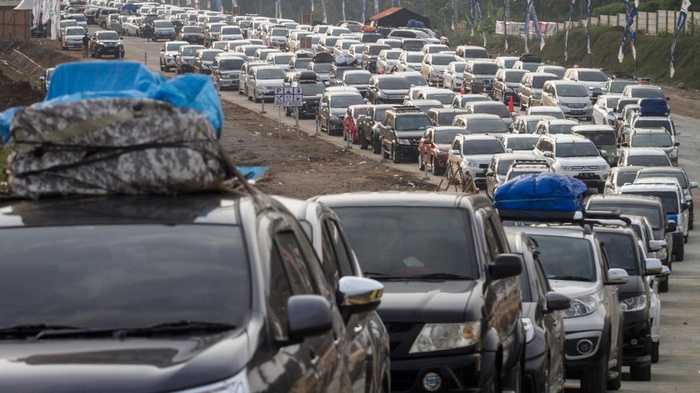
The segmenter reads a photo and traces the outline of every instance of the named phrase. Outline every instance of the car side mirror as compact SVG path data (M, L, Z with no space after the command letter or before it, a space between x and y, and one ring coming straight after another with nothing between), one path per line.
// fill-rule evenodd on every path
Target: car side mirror
M554 311L558 311L565 310L569 309L571 304L571 299L567 296L557 292L552 291L547 293L545 297L546 301L546 313L550 313Z
M384 287L380 282L368 278L352 276L344 276L339 281L337 297L339 306L342 311L347 314L352 314L366 312L375 310L379 305L383 295Z
M623 285L627 283L629 276L624 269L616 268L612 268L607 271L607 279L604 285Z
M516 254L503 253L505 254L499 254L492 263L488 265L488 272L490 280L497 280L517 276L521 274L523 261L522 256Z
M659 259L655 258L647 258L645 261L645 275L657 275L661 273L662 271L663 265Z
M546 152L543 152L544 157L549 158L554 158L554 156L553 152L548 151L544 151Z
M458 149L451 149L450 153L454 155L462 156L461 155L461 151Z
M304 338L321 334L328 331L332 328L332 317L331 306L327 300L323 297L318 295L296 295L289 298L287 303L288 333L289 337L294 341L298 341Z
M669 267L664 265L662 268L661 273L658 274L658 276L667 276L671 274L671 269L670 271Z
M672 232L676 231L677 227L677 224L674 222L668 222L666 226L666 232Z
M691 181L689 184L689 188L691 189L695 189L698 188L698 182L694 181Z
M658 251L667 246L667 244L666 240L650 240L649 243L649 249L652 251Z

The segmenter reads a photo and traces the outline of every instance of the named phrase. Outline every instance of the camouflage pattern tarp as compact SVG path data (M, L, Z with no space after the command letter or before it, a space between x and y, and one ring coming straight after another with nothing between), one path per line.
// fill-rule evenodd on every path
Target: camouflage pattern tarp
M12 122L10 144L14 152L8 159L10 174L8 182L12 193L18 196L34 198L46 195L103 194L173 194L217 189L234 176L233 169L214 136L211 126L205 117L194 110L175 108L164 102L145 99L112 99L30 106L19 113Z

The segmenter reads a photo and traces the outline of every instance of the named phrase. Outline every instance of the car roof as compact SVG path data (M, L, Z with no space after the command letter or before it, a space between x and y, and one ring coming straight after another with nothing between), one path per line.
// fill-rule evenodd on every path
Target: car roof
M636 178L633 184L675 184L679 186L681 185L677 178L669 176L666 177L662 176L648 176L650 177Z
M443 107L434 107L436 108L432 108L428 111L432 112L443 113L465 113L466 115L466 111L464 109L451 107L447 108Z
M599 201L608 201L620 204L640 204L661 206L660 200L657 197L641 195L634 195L626 194L628 195L614 194L606 194L602 195L598 194L589 197L587 204L592 202Z
M409 101L409 105L433 105L442 106L442 104L440 101L433 99L414 99Z
M551 80L546 82L547 83L549 83L555 86L565 85L576 86L581 86L580 82L565 80Z
M488 101L484 100L486 101L477 101L469 103L469 105L474 106L497 106L501 107L501 106L505 107L505 104L502 103L497 101Z
M441 193L419 191L415 192L381 191L383 192L358 192L318 196L311 199L318 201L332 208L343 207L364 207L368 206L407 207L435 207L456 208L465 203L469 206L476 208L491 207L491 203L485 195L469 195L461 193L439 192Z
M593 143L589 139L583 136L575 134L550 134L546 136L554 140L555 143Z
M501 120L501 119L498 115L482 113L478 113L480 114L465 114L459 115L456 117L466 120L475 119L473 120L482 119Z
M501 138L506 139L520 139L535 138L539 138L539 135L522 133L516 134L510 133L506 133L501 136Z
M639 166L633 166L629 165L631 166L618 166L611 168L612 171L619 172L636 172L645 167Z
M671 184L667 183L663 184L657 183L647 183L645 184L633 183L622 185L619 191L623 193L626 191L662 191L668 191L679 192L679 184Z
M667 173L671 173L673 172L687 174L684 168L678 167L640 167L640 172L650 172Z
M544 122L550 125L578 125L579 123L578 121L569 119L558 119L554 118L556 119L549 119L541 120Z
M534 106L529 108L528 107L528 111L539 112L537 113L557 112L563 112L561 108L557 106Z
M572 131L576 132L599 131L609 131L614 132L615 130L614 128L608 125L594 125L596 124L590 125L591 124L587 125L577 125L573 127L572 126Z
M629 156L648 155L666 155L666 153L663 149L659 148L637 147L626 148Z
M517 153L499 153L494 155L494 159L497 160L501 160L508 159L506 160L515 159L513 160L524 159L529 160L536 156L537 155L533 152L521 152ZM514 134L512 135L516 135L518 134Z
M442 132L455 131L459 131L463 132L465 130L461 127L451 126L436 126L428 128L431 129L435 132Z
M470 140L499 140L499 138L494 135L481 133L475 133L473 134L461 134L463 140L467 141Z
M669 135L665 128L634 128L631 132L632 136L634 134L661 134L661 133Z
M545 235L561 237L582 238L586 237L585 236L584 228L575 226L558 224L550 225L541 224L543 225L530 225L518 226L517 229L529 235Z

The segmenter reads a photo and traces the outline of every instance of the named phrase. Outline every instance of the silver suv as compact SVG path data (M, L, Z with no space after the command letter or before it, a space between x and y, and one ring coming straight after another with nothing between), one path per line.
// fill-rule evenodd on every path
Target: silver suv
M581 380L581 387L584 392L606 392L606 388L617 389L621 383L622 349L623 342L622 319L623 311L619 303L617 285L623 285L629 280L626 270L614 268L610 269L599 242L588 226L518 226L536 243L540 261L553 289L572 298L571 307L565 312L564 326L566 334L566 342L565 349L567 378L577 378Z
M580 135L552 134L542 136L535 147L535 153L541 157L550 160L553 170L557 173L577 178L583 181L590 188L595 188L599 193L603 192L610 167L593 143L588 139Z

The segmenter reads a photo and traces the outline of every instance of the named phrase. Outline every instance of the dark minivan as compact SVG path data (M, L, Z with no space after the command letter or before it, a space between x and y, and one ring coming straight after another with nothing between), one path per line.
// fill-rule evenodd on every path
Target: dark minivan
M171 197L155 196L70 198L0 203L0 246L3 251L0 275L0 360L3 364L0 391L20 393L70 393L81 391L120 393L335 392L382 392L387 386L366 386L363 372L351 373L349 357L368 349L350 342L345 317L377 308L382 291L366 291L361 277L344 277L330 284L310 243L297 220L280 204L258 193L246 196L226 193Z

